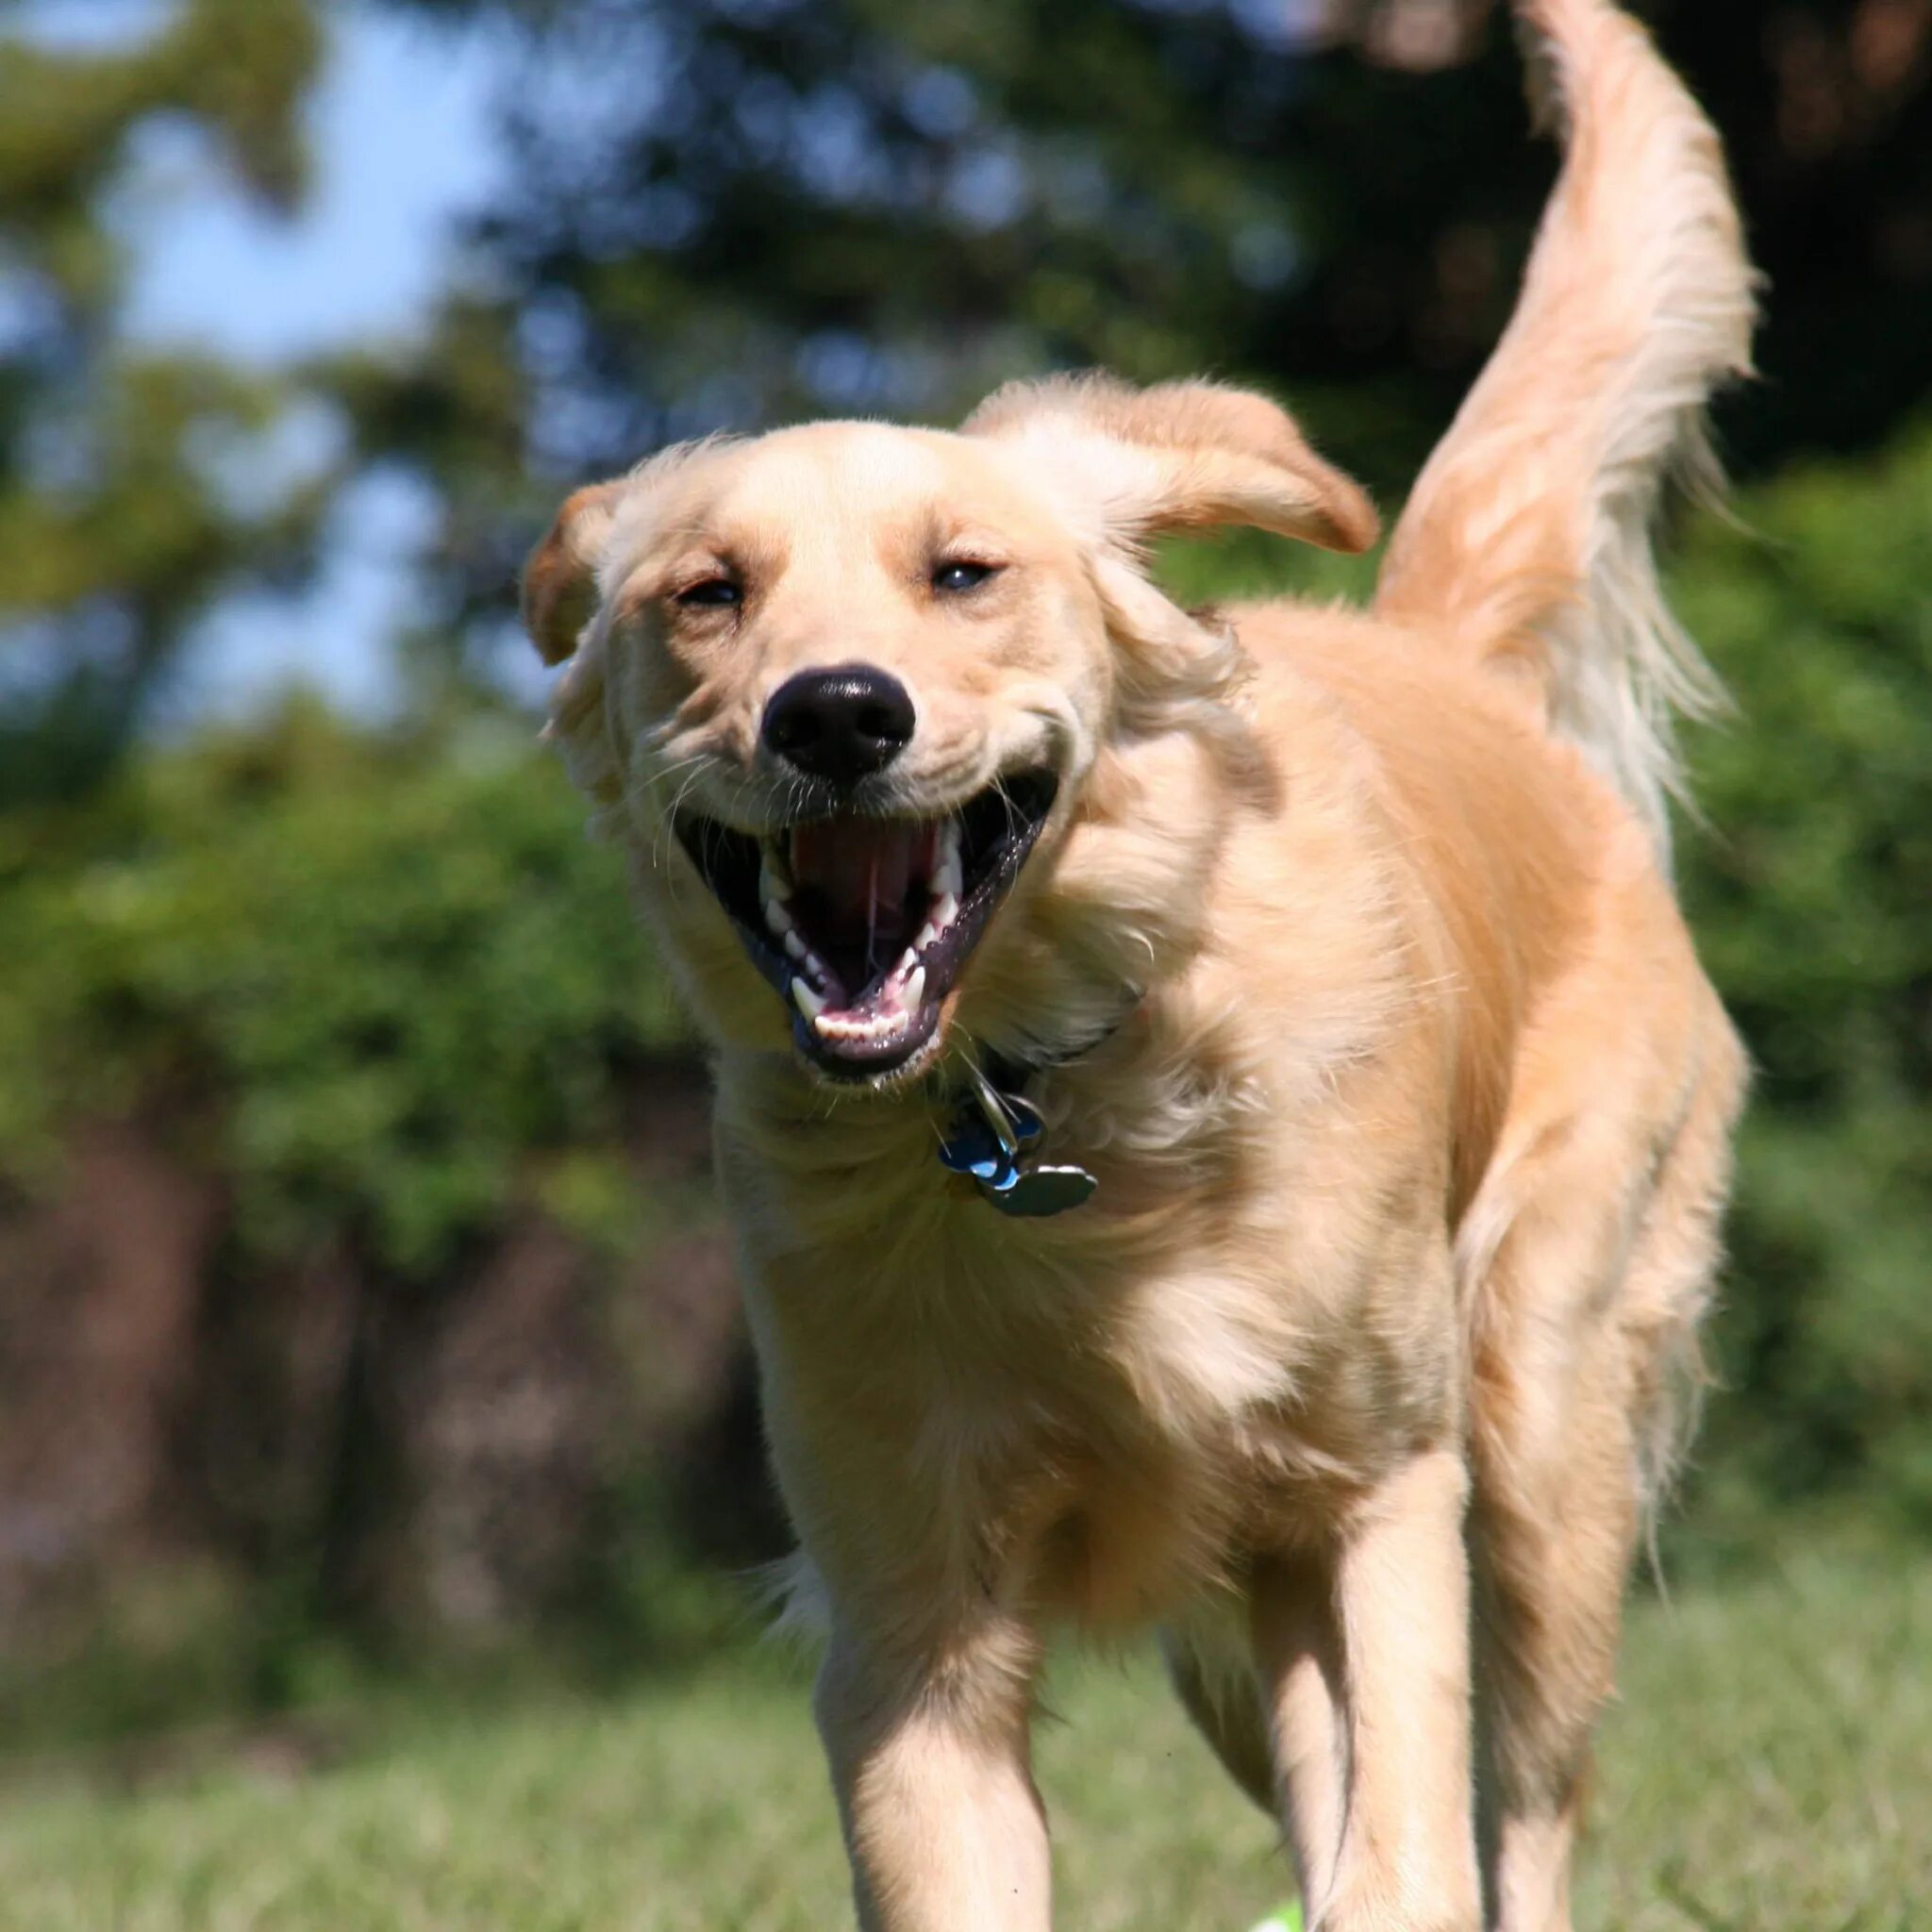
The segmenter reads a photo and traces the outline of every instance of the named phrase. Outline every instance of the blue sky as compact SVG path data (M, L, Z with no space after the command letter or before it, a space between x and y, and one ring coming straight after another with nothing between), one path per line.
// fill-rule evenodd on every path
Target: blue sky
M474 30L433 29L343 0L325 9L331 40L325 73L308 108L312 190L295 219L282 221L236 190L213 158L164 127L140 143L115 196L116 218L133 251L125 326L146 341L198 344L265 365L352 341L406 337L422 323L449 266L456 222L487 194L502 164L492 132L492 105L508 58L502 43ZM395 696L396 676L385 641L408 612L408 554L425 526L428 508L398 483L375 480L344 505L321 580L301 598L239 598L212 616L188 654L173 709L180 716L243 710L296 678L359 710L381 710ZM32 0L0 10L0 29L64 46L111 48L155 31L173 12L173 0Z

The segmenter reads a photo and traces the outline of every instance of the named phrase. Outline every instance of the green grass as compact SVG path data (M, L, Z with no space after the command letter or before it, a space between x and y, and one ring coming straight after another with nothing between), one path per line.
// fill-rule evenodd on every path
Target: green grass
M130 1790L73 1770L13 1774L0 1802L0 1927L35 1932L818 1932L850 1923L835 1825L798 1678L763 1657L591 1704L365 1711L360 1747L329 1769L292 1774L242 1756ZM1775 1576L1703 1590L1633 1612L1622 1702L1608 1722L1580 1887L1578 1924L1591 1932L1919 1932L1932 1924L1932 1555L1832 1561L1814 1553ZM1070 1663L1056 1673L1040 1774L1054 1817L1060 1922L1084 1932L1242 1931L1286 1889L1270 1827L1224 1785L1147 1667Z

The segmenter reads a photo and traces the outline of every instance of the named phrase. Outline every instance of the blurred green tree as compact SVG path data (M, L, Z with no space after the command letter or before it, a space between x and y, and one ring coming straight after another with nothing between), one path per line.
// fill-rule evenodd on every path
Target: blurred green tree
M1047 367L1103 363L1139 380L1209 370L1284 391L1321 440L1386 497L1399 493L1466 389L1505 318L1554 156L1529 140L1520 62L1491 0L393 0L442 17L508 25L525 49L506 117L512 184L474 237L499 328L526 388L525 459L554 484L624 466L672 437L824 412L952 416L997 379ZM1879 0L1657 0L1645 10L1726 134L1757 255L1774 291L1760 348L1765 381L1730 400L1722 426L1733 459L1756 472L1801 450L1869 447L1932 386L1932 17ZM473 569L471 609L490 605L532 533L515 493L489 486L466 452L430 464L453 507L444 559Z
M308 564L331 478L264 493L254 488L265 442L298 394L291 385L189 353L148 352L128 342L117 325L127 255L110 203L129 153L164 123L211 144L252 191L276 208L292 208L305 178L296 110L318 68L322 38L311 0L194 0L152 39L119 52L51 52L24 38L0 37L0 802L84 785L107 769L191 622L238 581L284 579Z
M1676 602L1740 700L1734 727L1698 734L1693 783L1707 820L1680 835L1686 901L1707 964L1757 1061L1755 1090L1743 1130L1725 1305L1714 1327L1721 1389L1701 1458L1718 1520L1749 1521L1743 1507L1871 1491L1928 1531L1932 1524L1932 425L1921 424L1874 462L1807 462L1743 499L1740 524L1702 520L1674 576Z
M355 462L400 465L432 485L443 512L423 561L429 627L492 657L509 629L508 584L557 488L689 432L831 411L948 416L1008 375L1098 361L1142 380L1207 368L1287 391L1317 435L1386 497L1400 492L1500 326L1552 163L1527 142L1519 66L1492 0L941 0L911 9L890 0L375 0L394 10L505 35L507 187L473 226L467 274L414 352L348 353L277 378L132 348L116 331L123 249L108 208L125 158L161 117L189 124L269 200L288 206L303 179L296 110L325 49L318 0L191 0L158 36L121 53L58 54L0 38L0 618L9 648L0 797L73 782L111 756L193 618L243 579L291 577L310 562L323 512ZM1748 469L1802 449L1867 447L1932 384L1932 23L1884 0L1749 0L1724 10L1656 0L1657 25L1726 132L1758 253L1776 291L1762 348L1767 379L1730 406L1726 441ZM234 486L298 398L323 399L356 429L357 450L280 491Z

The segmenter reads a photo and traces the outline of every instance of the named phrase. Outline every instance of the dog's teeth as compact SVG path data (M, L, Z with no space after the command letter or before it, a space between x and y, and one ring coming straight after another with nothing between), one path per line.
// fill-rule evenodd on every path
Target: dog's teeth
M801 1012L808 1021L816 1023L829 1003L826 997L816 992L801 976L793 975L791 984L791 996Z
M783 904L776 896L766 898L764 906L764 914L767 925L773 933L781 936L789 936L791 932L791 921Z
M802 964L809 958L809 950L794 927L788 924L782 934L784 948L789 957Z
M939 928L928 919L916 937L912 950L916 952L922 951L939 938Z
M932 908L928 924L935 929L935 937L952 924L959 910L958 899L953 891L945 891L938 896Z
M782 901L790 896L794 882L781 842L766 843L761 849L760 867L758 887L760 898L768 902L774 899Z
M820 1037L828 1041L879 1042L908 1030L911 1016L904 1012L894 1012L861 1018L850 1018L826 1012L814 1017L811 1024Z
M903 999L906 1008L910 1012L916 1012L924 999L926 981L925 970L923 964L915 967L905 982Z

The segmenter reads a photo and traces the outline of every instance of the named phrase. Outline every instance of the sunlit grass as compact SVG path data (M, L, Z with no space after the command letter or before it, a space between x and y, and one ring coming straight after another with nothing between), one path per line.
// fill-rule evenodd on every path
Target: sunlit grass
M299 1774L255 1757L222 1761L188 1781L120 1790L73 1774L10 1784L0 1815L0 1926L14 1932L818 1932L850 1923L835 1823L797 1674L765 1657L610 1698L481 1712L441 1707L379 1716L346 1762ZM1579 1926L1596 1932L1923 1932L1932 1916L1932 1557L1917 1552L1891 1564L1808 1557L1777 1575L1637 1608L1620 1703L1607 1726L1579 1894ZM1148 1667L1077 1663L1059 1670L1040 1743L1041 1779L1054 1817L1060 1923L1089 1932L1241 1931L1286 1890L1271 1827L1223 1783Z

